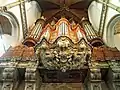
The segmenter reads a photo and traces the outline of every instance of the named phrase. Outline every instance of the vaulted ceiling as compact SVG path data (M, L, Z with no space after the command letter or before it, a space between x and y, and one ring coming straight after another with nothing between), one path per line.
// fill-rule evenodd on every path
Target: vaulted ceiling
M69 18L73 18L78 22L80 21L82 17L87 17L87 11L88 7L92 1L93 0L36 0L39 4L42 10L43 17L44 16L45 16L48 22L54 17L59 18L61 18L61 16L66 16L66 18L71 19Z

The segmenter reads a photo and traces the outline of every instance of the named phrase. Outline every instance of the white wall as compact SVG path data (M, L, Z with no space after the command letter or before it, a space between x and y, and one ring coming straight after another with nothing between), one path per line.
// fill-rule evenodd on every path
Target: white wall
M113 47L117 47L120 51L120 43L117 42L119 41L115 41L119 39L120 39L120 35L115 36L111 37L112 36L107 35L107 28L110 21L115 15L119 14L119 13L111 8L108 8L108 10L106 20L104 31L104 34L103 39L105 43L109 46ZM88 9L88 13L89 19L92 24L94 28L94 29L98 31L100 22L100 19L101 15L100 17L102 9L102 4L95 1L93 1L89 7ZM120 7L119 4L120 6L120 0L110 0L110 4L111 3L115 5ZM107 39L109 38L112 38L113 40L114 41L111 40L110 44ZM113 43L115 44L112 44Z
M37 2L35 1L30 1L32 2L27 2L25 3L26 9L27 22L28 28L41 16L41 11L40 13L41 10ZM20 15L19 6L16 6L12 8L8 11L10 11L17 17L20 27L20 37L19 41L22 41L23 37L22 33L23 35L22 29L21 16ZM10 1L12 0L7 0ZM14 1L15 1L16 0L14 0Z
M2 43L3 43L3 44L1 44L0 45L0 56L4 53L4 49L3 46L4 43L5 47L5 49L8 49L11 45L14 46L15 46L16 43L21 43L19 42L23 41L23 37L22 26L20 13L19 6L16 6L8 10L11 12L15 15L18 20L18 22L20 27L19 31L20 29L19 35L17 36L12 36L4 34L2 35L3 39L0 39L0 43ZM28 29L39 17L40 19L41 13L41 9L36 1L32 1L31 2L27 2L25 3L26 9L27 21ZM18 0L0 0L0 6L3 6L16 1ZM15 35L18 33L14 31L11 33L15 33L13 32L17 33L13 35ZM19 40L16 38L20 37Z
M96 31L100 30L99 29L100 16L102 7L102 4L98 3L94 1L93 1L89 7L88 10L89 19L93 26Z

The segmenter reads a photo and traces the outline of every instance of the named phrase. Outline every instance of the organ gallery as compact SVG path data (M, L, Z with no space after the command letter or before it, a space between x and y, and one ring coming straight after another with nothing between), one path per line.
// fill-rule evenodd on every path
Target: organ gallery
M33 16L29 18L29 13L25 6L25 5L33 2L32 0L28 1L20 0L21 1L16 1L11 4L7 4L6 6L1 6L0 11L0 26L1 34L9 34L7 35L13 36L17 38L17 35L19 36L19 39L23 37L18 45L11 46L1 55L0 60L0 90L120 90L120 52L118 47L113 47L111 43L111 45L107 45L105 41L103 36L105 31L105 21L107 10L113 6L109 6L109 0L107 0L108 2L105 2L101 0L95 2L103 4L102 8L100 22L100 26L99 30L96 30L94 25L91 23L89 13L88 15L89 6L94 2L91 0L80 0L76 1L76 0L71 1L67 0L35 0L36 4L32 4L33 6L36 5L34 11L33 9L30 14ZM19 21L16 21L18 17L14 18L9 9L19 5L21 23L19 26ZM31 14L42 12L36 20L32 23L32 18L35 18L35 15ZM117 21L116 29L115 34L119 34L119 21ZM41 11L36 11L37 5L41 7ZM16 30L20 30L21 27L22 36L21 35L20 31L13 31ZM9 27L12 33L6 28L4 27ZM4 50L6 45L3 42ZM106 36L110 36L111 35L106 34ZM108 26L108 28L112 26ZM3 36L1 35L1 39ZM14 33L19 33L19 34Z

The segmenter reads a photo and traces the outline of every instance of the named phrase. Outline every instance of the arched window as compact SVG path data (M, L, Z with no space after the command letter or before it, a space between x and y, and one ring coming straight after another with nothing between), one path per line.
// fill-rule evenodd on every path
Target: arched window
M18 21L16 17L10 12L1 12L0 15L0 44L1 42L0 49L0 57L11 45L19 40L19 33L20 33Z
M16 16L13 16L15 15L11 12L3 12L1 13L0 14L0 32L1 30L0 34L6 34L16 37L18 40L19 38L19 33L20 33L18 20L17 20Z
M12 35L12 26L9 20L9 19L4 16L0 15L0 34L7 34Z
M107 26L106 35L106 39L108 46L113 47L118 47L116 48L120 50L120 43L118 41L120 38L120 25L119 27L120 23L120 14L117 15L113 16L115 17L112 17Z

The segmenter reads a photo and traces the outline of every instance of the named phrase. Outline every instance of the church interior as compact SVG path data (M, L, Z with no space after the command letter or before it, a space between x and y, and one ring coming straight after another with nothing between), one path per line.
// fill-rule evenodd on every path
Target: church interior
M120 0L0 0L0 90L120 90L120 40Z

